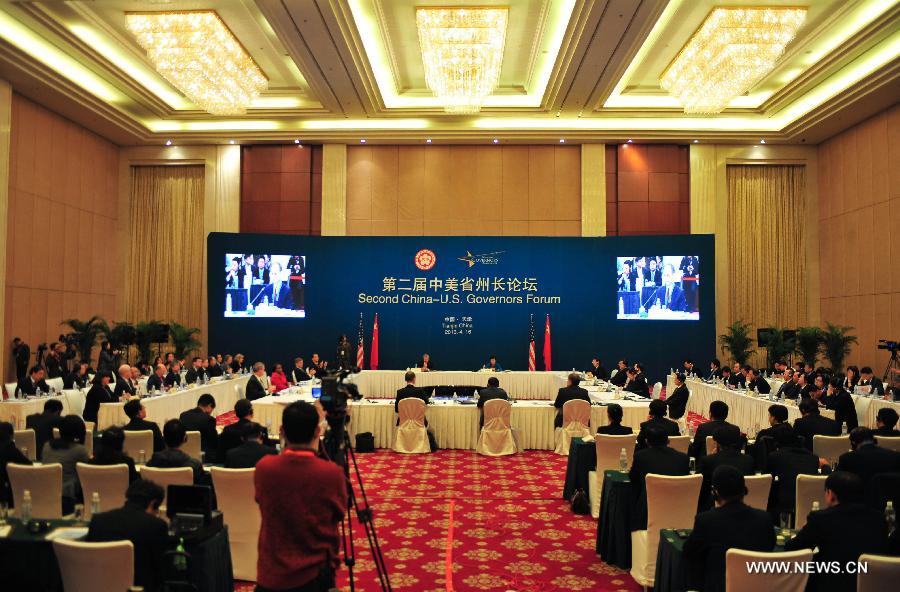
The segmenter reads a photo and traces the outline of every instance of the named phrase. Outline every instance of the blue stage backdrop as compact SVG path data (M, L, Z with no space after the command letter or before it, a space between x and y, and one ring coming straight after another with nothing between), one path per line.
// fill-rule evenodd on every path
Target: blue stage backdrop
M704 368L715 354L714 241L712 235L584 238L485 237L319 237L212 233L208 238L209 351L245 354L249 360L284 363L287 370L297 354L308 360L314 351L327 360L335 360L338 335L347 334L355 361L361 313L365 337L365 368L369 367L374 316L379 318L379 369L402 369L414 365L426 351L437 369L478 369L494 354L504 369L527 370L529 337L533 315L537 369L542 370L545 320L551 316L552 370L585 369L596 354L610 370L619 356L645 363L650 379L660 380L665 370L690 356Z

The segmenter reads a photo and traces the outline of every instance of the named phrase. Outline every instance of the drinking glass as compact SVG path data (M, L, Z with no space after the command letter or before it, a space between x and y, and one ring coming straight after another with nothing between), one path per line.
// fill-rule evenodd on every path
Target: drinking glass
M784 512L780 512L779 517L779 524L782 532L786 534L790 530L791 526L791 513L786 511Z
M84 504L74 504L74 520L79 523L84 521Z

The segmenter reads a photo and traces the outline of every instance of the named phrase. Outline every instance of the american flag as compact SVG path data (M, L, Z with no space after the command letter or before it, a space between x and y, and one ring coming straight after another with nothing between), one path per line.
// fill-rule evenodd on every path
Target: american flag
M529 348L528 371L535 371L536 369L535 337L534 330L533 313L530 317L530 337Z
M358 344L357 353L356 368L362 368L364 364L364 337L363 320L363 316L362 312L360 314L359 325Z

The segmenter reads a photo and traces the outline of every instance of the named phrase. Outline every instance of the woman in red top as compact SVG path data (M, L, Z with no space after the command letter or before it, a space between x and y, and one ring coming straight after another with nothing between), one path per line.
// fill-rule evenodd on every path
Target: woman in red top
M283 365L279 363L274 365L274 368L271 374L270 379L271 384L275 387L277 393L288 388L288 381L283 369Z

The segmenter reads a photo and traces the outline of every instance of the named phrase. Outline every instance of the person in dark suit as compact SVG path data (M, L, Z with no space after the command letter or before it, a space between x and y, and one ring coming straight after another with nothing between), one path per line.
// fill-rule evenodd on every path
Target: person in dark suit
M663 270L663 274L662 279L663 285L656 290L653 295L651 300L652 304L658 303L664 308L674 311L687 311L688 309L684 293L681 287L676 284L677 279L674 268L671 264L665 264Z
M253 407L251 402L246 399L239 399L234 406L234 412L237 418L236 422L225 427L219 436L218 441L218 450L217 457L220 461L225 459L228 451L241 445L244 440L244 434L246 426L253 423ZM265 428L261 428L264 442L268 439L268 434Z
M92 515L86 540L90 542L106 542L128 540L134 545L134 584L149 592L161 590L165 571L164 556L169 544L167 523L156 515L165 495L163 488L151 481L138 479L129 485L125 495L127 503L121 508Z
M336 350L336 363L338 368L351 368L356 359L351 360L352 347L347 336L343 334L339 336L338 344Z
M636 280L637 276L635 271L632 270L632 266L633 262L630 260L622 262L622 267L617 279L618 291L635 291L636 287Z
M11 508L13 502L11 488L8 476L7 465L11 463L15 464L32 465L31 460L27 458L17 446L14 440L14 429L12 424L8 422L0 422L0 502L8 504Z
M780 399L782 398L787 399L796 399L799 395L799 394L794 377L794 371L790 368L788 368L783 371L782 377L784 381L777 392L776 397Z
M860 379L856 386L861 387L869 387L869 393L874 396L883 396L885 392L884 386L880 378L874 375L872 368L868 366L863 366L860 371Z
M29 395L36 395L39 391L45 393L50 393L50 388L44 379L45 375L44 369L39 366L35 366L29 371L29 376L19 380L16 388L16 392L19 397L23 397Z
M64 380L64 389L85 389L89 381L88 370L88 364L82 362L78 364L76 368L71 372L65 375Z
M174 362L171 366L170 371L166 374L164 382L167 388L173 388L182 386L181 367L180 363Z
M131 376L131 366L124 364L118 368L118 374L115 385L114 394L116 400L123 400L137 395L137 384L132 381Z
M854 430L858 425L858 420L854 402L851 396L843 387L843 379L835 375L829 382L828 392L827 396L823 398L824 405L835 412L835 421L840 425L845 425L848 432Z
M310 380L310 377L304 368L304 361L302 357L298 357L294 359L294 366L289 376L289 380L292 384L296 384Z
M158 364L155 368L154 374L149 376L146 387L148 393L159 392L163 392L167 390L167 387L165 383L166 371L166 367L162 364Z
M887 528L884 517L881 513L862 505L863 484L858 476L839 470L829 475L825 482L825 499L827 508L809 514L805 526L791 539L786 542L784 550L818 549L813 559L817 562L834 562L842 567L848 563L857 561L862 554L886 555L888 547ZM847 571L843 573L811 573L807 589L819 592L839 592L856 590L857 574Z
M266 266L266 262L265 258L261 256L257 260L256 266L252 268L251 274L252 280L252 284L257 285L270 284L270 274L269 270Z
M800 401L799 406L801 417L795 420L793 424L793 428L795 433L803 438L803 444L808 450L812 451L813 447L813 439L815 435L832 436L839 436L841 432L840 426L832 419L822 416L819 411L819 404L813 399L808 398Z
M242 353L237 353L231 358L230 367L233 374L238 374L246 370L245 359Z
M58 399L50 399L45 401L42 413L29 415L26 419L26 429L32 429L35 431L36 443L36 456L37 460L41 460L44 444L53 438L53 428L59 428L61 420L61 414L63 410L63 403Z
M627 426L622 426L623 416L623 408L618 404L612 403L608 405L606 410L607 414L608 424L598 428L596 433L607 435L629 435L633 434L632 428Z
M727 378L726 384L733 389L744 389L746 385L746 380L741 367L736 361ZM724 376L722 381L725 381Z
M203 485L210 485L210 480L204 472L201 461L191 457L180 449L187 439L187 430L185 426L180 420L174 419L167 421L163 427L163 435L166 446L164 450L154 453L148 462L146 466L164 468L175 468L188 467L192 469L194 484Z
M63 369L64 364L61 358L60 345L63 351L65 351L65 346L56 342L50 343L48 355L45 360L46 374L48 378L56 378L63 377L65 373Z
M570 373L567 379L567 386L559 389L559 390L553 405L556 409L556 416L554 422L554 427L562 427L563 415L563 407L565 403L571 400L583 400L590 403L590 398L587 390L579 386L580 382L580 376L576 373Z
M30 361L31 353L30 346L18 337L15 337L12 342L12 354L16 371L16 382L21 381L27 376L28 366Z
M787 422L788 416L787 408L783 405L779 404L773 404L768 407L768 419L770 426L766 428L759 430L755 438L755 442L747 447L747 453L754 457L757 464L757 469L765 472L767 465L768 457L777 447L775 435L778 430L786 430L794 438L799 442L799 438L797 438L790 423Z
M202 366L202 360L199 356L192 359L192 366L188 370L185 376L185 382L188 384L193 384L198 382L202 382L208 379L207 371Z
M479 395L477 405L479 412L480 421L479 425L483 427L483 407L486 402L493 399L498 399L509 400L509 395L504 389L500 388L499 380L494 376L488 377L487 387L478 390Z
M287 278L282 272L281 264L277 262L273 262L270 269L272 292L272 305L278 308L290 310L294 310L295 308L291 291Z
M758 369L747 366L745 368L747 381L746 385L748 390L757 392L761 394L769 394L771 391L771 386L766 379L762 377Z
M662 283L662 273L658 266L656 259L651 257L649 259L648 266L643 269L643 274L644 286L660 286Z
M698 510L703 511L711 508L714 500L711 491L714 473L719 467L726 466L732 467L739 471L741 475L750 475L754 473L755 464L753 458L741 452L742 438L738 427L731 425L725 425L717 429L714 434L715 450L713 454L700 458L698 462L698 470L703 476L703 483L700 494Z
M248 381L245 390L245 398L251 401L265 397L274 392L274 387L270 385L266 375L265 366L262 362L258 362L253 365L253 374Z
M100 406L103 403L112 403L118 401L109 386L111 375L105 372L97 373L93 381L93 385L86 395L85 404L82 416L85 421L90 421L96 424Z
M715 379L721 380L723 375L720 359L714 358L710 363L710 371L707 377L707 381L712 381Z
M103 431L95 447L94 454L88 464L105 466L121 464L125 464L128 468L129 484L140 478L136 470L135 464L134 460L123 452L124 442L125 436L123 428L113 426Z
M433 362L428 353L424 353L421 358L419 362L417 362L416 367L425 372L437 370Z
M876 426L875 435L882 437L900 437L900 431L895 429L900 417L894 409L888 407L884 407L878 410L876 417Z
M247 422L241 427L243 439L241 444L227 451L225 458L225 467L234 469L249 468L254 468L259 461L266 456L278 454L275 449L263 444L264 439L262 426L254 422Z
M688 589L706 592L724 592L726 570L725 557L728 550L732 548L769 553L775 546L775 533L771 519L765 511L749 507L742 501L747 492L743 473L731 466L721 466L716 469L711 478L713 497L715 501L715 508L697 515L691 532L683 547L684 556L687 563L687 577Z
M627 380L622 390L624 390L649 399L651 395L646 379L638 373L638 372L634 367L626 369Z
M765 437L773 437L775 430L782 426L792 430L791 426L788 422L788 412L786 406L779 404L774 404L769 406L768 410L768 415L769 427L760 430L756 435L756 440Z
M666 436L677 436L681 434L677 423L666 418L667 405L663 400L654 400L650 402L648 411L649 415L647 421L641 423L637 439L636 450L641 450L647 447L647 432L652 428L657 427L661 429Z
M123 430L128 431L151 431L153 434L153 452L157 452L163 450L165 446L161 431L157 423L146 420L146 410L139 399L133 399L125 403L124 408L124 412L130 421L123 426Z
M602 365L601 361L599 357L594 357L591 361L591 365L585 373L590 375L597 379L602 380L607 380L608 376L608 372L606 370Z
M632 526L632 530L642 530L646 528L647 514L647 500L645 479L647 474L654 474L676 476L683 476L689 473L689 457L685 454L668 447L668 435L665 430L657 425L653 425L641 430L647 445L644 449L635 451L629 477L633 490L636 502L635 509L635 519Z
M692 359L688 358L683 361L683 369L682 373L686 376L697 376L698 374Z
M865 487L872 477L880 473L900 473L900 453L877 445L877 440L872 429L863 427L858 427L850 433L850 442L852 450L841 455L838 462L837 470L850 472L860 477Z
M488 369L495 372L502 372L503 370L502 366L499 364L495 355L490 355L488 362L482 369Z
M693 457L699 460L706 455L706 437L712 437L719 428L727 426L738 427L726 421L729 411L728 405L725 402L717 400L710 403L709 410L710 421L704 422L698 426L688 452L689 456ZM738 448L742 448L744 443L742 438L741 444Z
M198 398L197 407L181 413L179 418L187 431L199 431L201 435L201 449L207 462L214 461L217 450L217 440L218 436L215 418L212 414L216 406L215 398L206 392Z
M621 359L617 361L617 366L615 370L615 374L610 376L609 383L617 387L623 387L627 381L627 371L628 365L626 359Z
M773 483L770 498L770 512L777 517L780 512L793 512L795 508L796 490L796 479L799 474L817 475L819 467L819 459L800 444L799 439L787 424L774 429L774 438L777 450L770 455L767 460L767 470L777 481Z
M399 413L399 403L402 399L413 397L421 399L427 404L429 400L429 396L424 389L415 386L416 377L416 373L411 371L407 371L404 377L406 384L403 388L397 390L395 401L395 413Z
M684 416L686 412L686 407L690 393L685 384L685 375L681 373L677 373L674 378L675 388L672 393L668 395L665 401L667 405L669 418L676 420Z
M206 369L207 375L210 379L220 377L224 375L224 371L220 365L219 365L214 356L210 356L208 359L208 365Z

